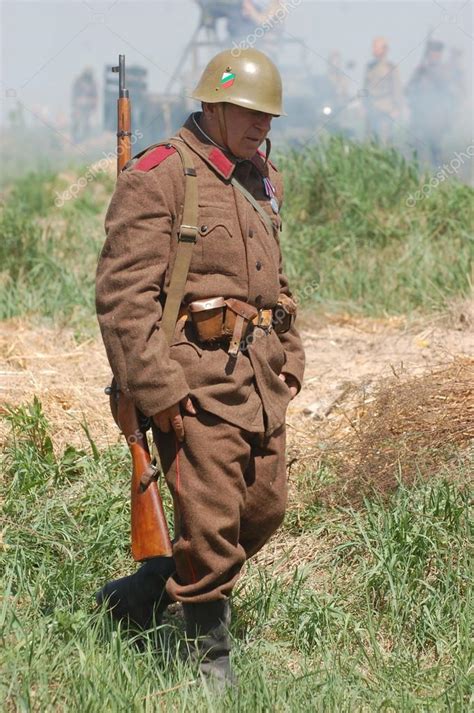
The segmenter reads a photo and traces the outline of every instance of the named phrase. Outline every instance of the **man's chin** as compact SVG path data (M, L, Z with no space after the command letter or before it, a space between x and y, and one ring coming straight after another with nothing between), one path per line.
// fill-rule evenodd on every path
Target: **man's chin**
M234 154L237 158L242 159L251 159L257 152L262 142L249 142L245 147L239 147L238 152Z

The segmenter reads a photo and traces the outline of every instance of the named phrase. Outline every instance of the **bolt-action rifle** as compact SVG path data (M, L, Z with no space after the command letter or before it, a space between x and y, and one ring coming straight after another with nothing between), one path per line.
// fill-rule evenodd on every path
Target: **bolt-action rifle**
M171 556L172 552L170 538L161 498L156 481L157 467L152 463L146 433L149 426L149 419L144 418L137 410L131 399L124 394L114 380L106 392L110 398L110 405L113 417L126 439L132 459L131 508L131 539L132 555L137 562L160 556ZM119 74L119 95L117 103L117 175L131 158L131 114L129 93L125 86L125 55L119 55L119 65L111 69Z

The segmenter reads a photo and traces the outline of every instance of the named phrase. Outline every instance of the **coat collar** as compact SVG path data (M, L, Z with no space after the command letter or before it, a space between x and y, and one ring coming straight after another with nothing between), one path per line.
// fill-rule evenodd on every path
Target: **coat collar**
M219 147L210 140L196 125L195 121L198 121L199 113L190 115L183 126L178 133L181 139L224 179L230 180L237 166L244 165L253 164L263 176L268 176L268 167L259 151L249 160L240 161L230 154Z

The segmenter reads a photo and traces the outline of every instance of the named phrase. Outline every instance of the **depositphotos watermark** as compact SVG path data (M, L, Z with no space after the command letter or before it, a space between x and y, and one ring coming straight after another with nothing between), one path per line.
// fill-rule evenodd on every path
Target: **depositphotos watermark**
M411 208L415 206L417 202L429 196L433 190L437 189L439 185L452 176L457 174L460 169L464 164L466 160L472 159L474 155L474 144L471 144L466 150L460 153L456 152L450 162L446 163L439 167L428 182L423 185L421 189L412 194L407 197L406 202L407 207Z
M68 187L65 191L61 192L56 191L55 203L56 207L61 208L68 201L76 198L84 187L93 181L99 173L107 171L111 165L116 162L117 158L123 151L122 145L113 152L102 152L103 158L91 165L84 174ZM144 137L140 130L133 132L130 138L130 142L132 146L140 139Z
M290 12L301 4L302 0L281 0L277 9L266 19L242 40L238 43L234 41L231 53L233 57L239 57L242 50L254 47L258 40L262 38L268 32L273 29L276 25L281 24L290 13Z

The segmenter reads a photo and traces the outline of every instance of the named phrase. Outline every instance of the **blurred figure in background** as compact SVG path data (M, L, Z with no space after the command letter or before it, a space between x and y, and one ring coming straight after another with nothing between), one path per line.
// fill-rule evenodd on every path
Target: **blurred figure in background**
M201 24L216 33L218 19L225 19L227 31L230 38L234 40L243 40L245 36L253 33L256 27L269 20L283 6L280 0L198 0L202 13Z
M86 67L73 83L72 94L72 137L74 141L79 142L86 140L91 136L92 130L92 122L98 106L98 91L92 68Z
M443 62L443 54L444 46L442 42L437 40L430 40L427 44L424 57L416 69L407 86L406 92L410 109L410 124L416 147L422 161L427 160L433 167L442 164L442 144L443 138L450 128L452 122L456 99L453 80L447 66Z
M242 7L243 15L249 19L255 26L263 24L271 19L280 9L284 10L284 3L280 0L242 0Z
M364 82L367 137L386 143L393 141L394 122L401 116L403 104L403 98L398 68L387 59L388 49L387 41L382 37L376 37L373 42L372 49L373 59L367 65Z

